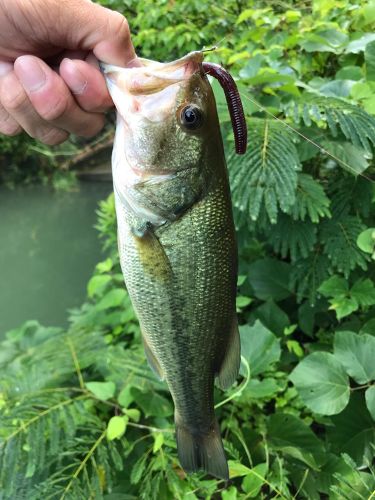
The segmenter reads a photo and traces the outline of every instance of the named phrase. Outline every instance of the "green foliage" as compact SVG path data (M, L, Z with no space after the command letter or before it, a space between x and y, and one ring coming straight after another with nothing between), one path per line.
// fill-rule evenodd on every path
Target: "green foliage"
M113 195L99 205L97 227L108 257L98 264L87 286L88 299L79 309L71 311L69 329L45 328L32 321L9 333L0 347L0 497L5 500L50 498L147 499L214 499L233 500L251 498L319 499L372 498L375 487L373 464L375 445L375 360L374 185L375 108L374 47L375 8L372 2L322 0L299 2L224 0L219 4L197 1L100 0L102 4L126 13L139 55L158 60L171 60L187 52L216 44L220 47L206 58L227 65L238 82L249 127L249 147L245 156L234 156L226 102L220 87L213 83L226 148L240 252L237 309L239 317L243 356L239 381L225 394L215 391L215 401L232 479L228 485L200 474L185 476L179 465L173 433L173 405L165 385L157 380L145 362L138 323L128 296L118 262ZM77 140L57 151L38 147L23 138L0 139L0 155L4 165L0 179L9 183L54 178L59 169L59 154L78 149ZM24 162L31 162L30 177L20 170Z

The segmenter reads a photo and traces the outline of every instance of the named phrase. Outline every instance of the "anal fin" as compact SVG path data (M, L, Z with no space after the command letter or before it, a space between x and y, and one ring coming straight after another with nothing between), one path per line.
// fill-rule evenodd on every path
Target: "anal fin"
M237 317L235 316L233 320L230 335L228 341L226 352L215 381L218 387L224 390L229 388L234 383L238 376L240 365L241 357L240 338L238 328Z
M150 367L156 375L157 376L159 380L164 380L164 373L161 367L146 338L144 334L142 334L144 349L148 363Z

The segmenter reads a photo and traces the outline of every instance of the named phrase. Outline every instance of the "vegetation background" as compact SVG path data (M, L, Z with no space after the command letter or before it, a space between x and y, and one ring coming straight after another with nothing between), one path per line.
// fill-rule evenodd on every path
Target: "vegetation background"
M0 499L24 499L218 499L229 500L255 498L375 499L375 273L374 166L375 116L375 3L358 0L241 1L104 0L100 3L127 15L139 55L162 61L175 59L192 50L219 45L207 58L225 65L238 81L249 125L249 149L243 158L234 156L228 114L222 93L213 82L225 139L240 251L240 270L237 306L240 320L243 358L240 381L226 394L216 392L217 412L230 465L230 484L197 474L186 477L178 463L173 432L173 407L165 385L157 381L145 363L138 326L123 281L118 262L113 198L103 201L98 212L98 228L107 257L98 264L87 288L87 300L80 309L70 312L70 329L46 328L32 320L9 333L0 347ZM40 181L66 185L67 174L61 171L62 147L49 150L24 137L1 138L0 143L1 181L8 185ZM72 138L63 151L79 152L84 143Z

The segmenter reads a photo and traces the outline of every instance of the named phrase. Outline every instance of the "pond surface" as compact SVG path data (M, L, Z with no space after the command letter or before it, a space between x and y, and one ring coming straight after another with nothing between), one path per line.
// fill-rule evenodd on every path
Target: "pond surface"
M96 211L99 201L105 198L113 190L110 182L80 182L76 192L54 192L50 188L37 186L10 190L0 187L0 339L4 337L5 332L20 325L27 320L35 319L45 325L65 326L67 322L67 309L79 306L85 298L87 282L97 262L103 257L97 231L93 227L96 222Z

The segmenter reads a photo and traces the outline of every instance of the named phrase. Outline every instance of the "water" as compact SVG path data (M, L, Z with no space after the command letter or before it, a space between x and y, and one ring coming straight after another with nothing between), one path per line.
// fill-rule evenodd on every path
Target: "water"
M93 227L96 222L95 210L98 206L98 201L105 198L112 189L111 183L81 182L77 192L54 192L46 187L38 187L19 188L13 191L0 188L0 339L4 337L5 332L18 326L28 319L36 319L45 325L65 326L67 322L67 310L80 305L85 298L87 282L97 262L103 257L97 232Z

